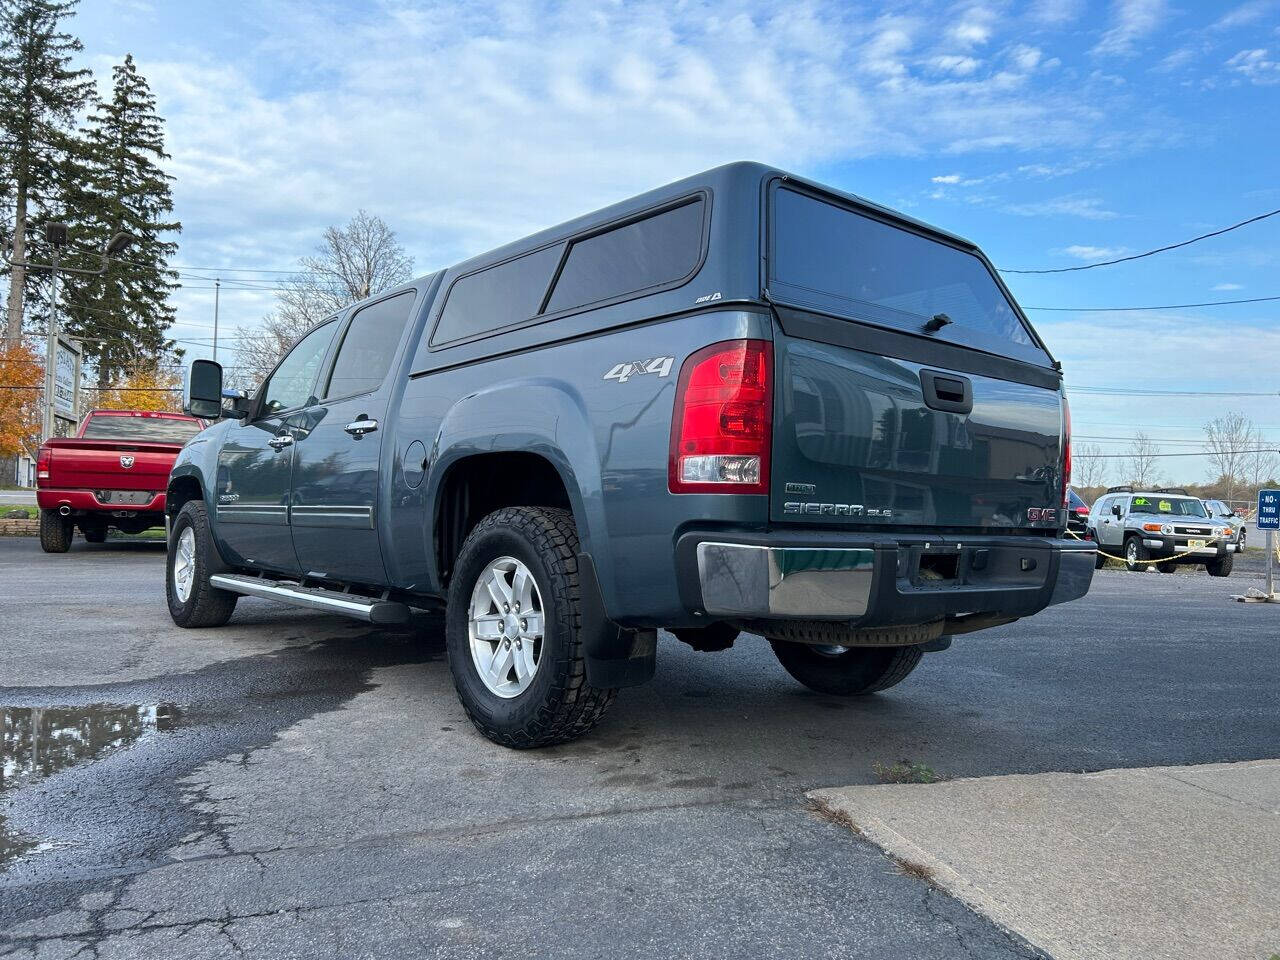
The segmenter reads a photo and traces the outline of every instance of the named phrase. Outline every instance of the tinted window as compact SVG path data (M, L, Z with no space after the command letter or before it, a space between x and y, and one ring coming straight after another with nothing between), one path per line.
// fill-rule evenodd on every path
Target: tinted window
M549 313L615 297L681 279L694 270L700 256L704 202L699 199L679 207L573 243L547 307Z
M913 326L938 314L946 314L954 323L1027 346L1033 342L984 263L978 257L949 245L791 190L777 189L774 198L771 276L776 281L840 299L850 306L849 313L887 322L909 318Z
M86 439L119 440L136 440L142 442L171 443L183 444L201 430L200 424L193 421L169 418L104 415L93 415L88 422L82 436Z
M336 322L330 321L310 332L293 348L264 385L264 399L260 414L267 416L279 411L302 407L312 401L314 388L321 364L337 327Z
M329 397L342 397L376 390L384 380L406 324L415 296L414 292L406 292L359 310L349 325L339 348L325 395Z
M545 293L560 259L563 244L540 250L462 278L453 285L431 340L433 344L452 341L501 328L531 318L538 313Z

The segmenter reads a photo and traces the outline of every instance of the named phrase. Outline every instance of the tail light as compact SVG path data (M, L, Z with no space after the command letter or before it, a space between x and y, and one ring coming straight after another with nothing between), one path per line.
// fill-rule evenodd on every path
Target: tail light
M50 476L51 451L45 447L41 447L38 452L36 471L36 476L37 482L44 480L48 480Z
M713 344L690 355L681 366L674 406L669 461L669 488L672 493L768 493L771 434L772 394L771 343L759 340L736 340Z
M1062 490L1063 504L1064 508L1069 507L1069 490L1071 478L1072 463L1071 440L1071 418L1068 400L1064 394L1062 399L1063 421L1063 442L1064 446L1063 463Z

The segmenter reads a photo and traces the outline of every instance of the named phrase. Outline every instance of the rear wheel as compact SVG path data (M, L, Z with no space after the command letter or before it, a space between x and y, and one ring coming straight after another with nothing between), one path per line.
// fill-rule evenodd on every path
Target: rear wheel
M1210 576L1219 577L1226 577L1231 574L1233 567L1234 554L1228 553L1218 559L1206 564L1206 569Z
M39 534L42 550L47 553L63 553L69 550L73 534L73 522L70 517L64 517L55 510L42 510L40 514Z
M1147 569L1148 552L1146 548L1138 537L1129 537L1125 544L1125 560L1127 569L1131 572L1143 572Z
M221 626L230 619L238 599L238 594L214 588L209 581L211 576L226 569L213 543L205 506L202 501L194 500L183 505L174 522L168 545L166 576L166 593L172 620L180 627L189 628Z
M850 647L808 644L770 640L773 651L784 668L792 677L807 687L821 693L842 696L865 695L892 687L906 678L919 663L923 655L920 645L893 647Z
M1102 551L1102 546L1095 533L1092 537L1092 539L1097 549L1095 556L1095 570L1101 570L1105 565L1107 560Z
M601 720L616 695L613 689L592 687L587 681L581 635L581 599L578 569L579 542L572 515L561 509L524 506L500 509L481 520L466 538L451 578L446 619L446 640L449 661L459 699L476 729L493 742L513 748L531 748L570 741L587 733Z
M1159 572L1163 574L1171 574L1176 572L1178 564L1170 561L1168 562L1162 562L1157 564L1156 567Z

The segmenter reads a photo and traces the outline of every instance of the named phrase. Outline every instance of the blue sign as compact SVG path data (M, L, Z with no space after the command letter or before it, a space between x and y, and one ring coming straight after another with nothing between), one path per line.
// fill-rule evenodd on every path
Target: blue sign
M1256 521L1256 526L1258 530L1273 529L1280 529L1280 490L1269 490L1263 489L1258 492L1258 507Z

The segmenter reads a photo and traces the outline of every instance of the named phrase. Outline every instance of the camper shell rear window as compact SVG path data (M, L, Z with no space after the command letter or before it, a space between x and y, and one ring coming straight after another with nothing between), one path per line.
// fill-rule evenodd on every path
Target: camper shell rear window
M947 321L938 338L999 352L1009 346L1020 352L1035 352L1042 363L1045 356L985 261L971 250L879 216L806 191L778 186L771 191L769 267L769 291L779 299L795 301L835 315L920 333L933 318L944 314Z

